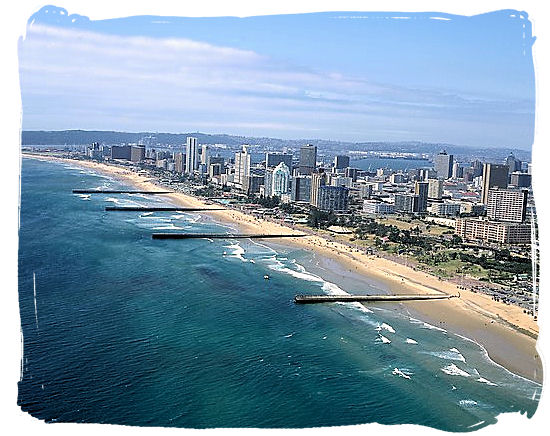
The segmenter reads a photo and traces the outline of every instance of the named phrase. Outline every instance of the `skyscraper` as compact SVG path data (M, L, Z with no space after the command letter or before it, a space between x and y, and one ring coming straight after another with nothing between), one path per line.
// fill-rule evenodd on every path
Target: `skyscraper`
M423 182L415 181L415 195L418 195L418 204L416 212L421 213L425 213L427 209L428 190L429 186L429 182Z
M460 163L455 161L453 165L452 172L452 178L455 179L459 179L463 178L464 170L464 169L461 165L460 167Z
M419 196L415 194L406 193L396 193L394 199L394 207L396 212L414 213L418 212L418 204Z
M488 190L487 216L490 220L513 222L521 222L525 221L528 190L524 189L513 189L492 188Z
M280 196L289 192L290 180L290 170L284 162L280 162L274 169L272 174L271 193L270 195L275 195Z
M310 202L311 192L311 176L295 176L292 178L291 191L291 201L300 202Z
M437 179L428 179L428 198L435 199L440 199L442 198L443 190L443 180Z
M476 159L471 164L473 178L481 176L483 173L483 163L480 161Z
M241 151L235 153L235 170L234 181L241 189L245 186L246 177L250 175L250 169L251 157L247 149L247 145L243 145Z
M316 167L317 155L317 147L310 144L306 144L300 148L299 171L300 174L310 174L314 171Z
M199 162L198 143L197 138L191 137L187 137L186 148L186 158L185 165L186 163L185 172L191 174L198 168Z
M185 170L184 157L182 152L175 152L174 155L175 171L179 173L183 173Z
M481 199L482 203L487 204L488 196L488 192L490 188L506 188L508 185L508 173L509 167L507 165L488 163L483 164L483 182L482 186Z
M311 174L311 187L310 200L310 204L318 208L318 201L319 191L320 187L326 185L327 181L327 174L323 172L316 172Z
M277 152L270 152L266 154L266 168L271 167L276 167L279 163L284 162L286 166L290 169L292 168L292 154L283 153Z
M346 211L348 207L348 197L349 189L345 187L339 186L331 186L325 185L319 187L318 196L318 209L325 211Z
M444 150L434 157L434 168L437 173L437 177L445 180L451 177L452 173L453 165L454 160L452 155L447 154Z
M334 159L334 168L335 170L344 169L350 166L350 157L346 155L336 155Z
M131 155L130 160L133 162L140 162L144 160L145 158L145 146L131 146Z
M521 171L522 164L521 160L517 159L513 154L514 153L510 153L510 154L507 158L505 164L509 167L508 171L510 175L512 172Z
M202 144L201 149L200 163L206 165L208 165L209 161L209 146L206 144Z

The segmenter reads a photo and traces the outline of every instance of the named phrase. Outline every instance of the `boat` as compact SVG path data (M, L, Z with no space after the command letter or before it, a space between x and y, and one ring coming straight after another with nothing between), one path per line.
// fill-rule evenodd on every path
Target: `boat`
M269 280L270 276L269 278L269 275L264 275L264 279L267 280Z

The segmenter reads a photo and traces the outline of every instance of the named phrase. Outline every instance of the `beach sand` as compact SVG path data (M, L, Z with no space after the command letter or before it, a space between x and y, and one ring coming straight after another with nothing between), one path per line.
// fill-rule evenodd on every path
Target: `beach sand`
M434 294L441 293L461 296L447 300L402 303L395 306L414 317L473 340L485 348L490 358L500 365L517 374L538 382L542 382L542 363L536 347L536 338L538 334L538 326L531 316L525 314L521 308L492 300L490 296L461 289L457 285L390 260L366 254L340 243L331 241L316 235L309 235L305 237L284 239L281 245L303 248L336 261L343 268L351 272L371 277L386 284L386 289L392 294ZM240 230L248 232L277 233L301 232L296 228L292 229L281 224L254 217L233 209L207 212L213 220L224 223L236 224ZM28 157L62 161L92 169L128 182L137 188L145 190L156 190L160 187L152 180L124 168L99 163L23 154ZM183 207L210 207L207 203L197 198L181 193L173 193L162 196Z

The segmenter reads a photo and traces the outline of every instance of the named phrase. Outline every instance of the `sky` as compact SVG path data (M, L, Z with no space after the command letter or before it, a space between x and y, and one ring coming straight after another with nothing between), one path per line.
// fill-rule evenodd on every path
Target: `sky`
M526 13L509 10L468 17L436 13L389 13L341 12L237 18L229 17L195 18L141 16L96 21L49 5L30 17L27 32L18 45L24 130L56 130L71 129L136 131L225 133L238 135L295 139L305 138L350 141L423 141L482 147L531 148L534 134L535 78L531 49L534 40Z

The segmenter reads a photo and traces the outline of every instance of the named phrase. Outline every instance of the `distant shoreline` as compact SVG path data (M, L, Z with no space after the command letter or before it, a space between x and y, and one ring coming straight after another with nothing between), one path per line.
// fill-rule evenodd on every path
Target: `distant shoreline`
M435 302L407 302L405 307L411 310L424 321L470 339L482 346L493 361L514 373L533 381L542 382L542 363L536 348L536 338L538 334L538 325L531 317L523 313L521 308L492 300L489 296L458 288L455 284L441 280L436 277L386 259L366 254L337 242L330 241L318 235L309 235L303 238L291 238L277 244L311 250L318 254L335 260L343 269L379 280L385 283L392 294L434 294L438 293L451 294L461 293L461 298ZM64 162L91 169L120 179L140 189L147 190L156 190L161 186L150 179L132 172L127 169L102 163L23 153L23 157ZM225 210L209 212L213 220L223 223L236 224L240 230L248 232L277 233L301 230L280 223L254 217L237 210L226 208ZM210 205L198 198L180 192L165 195L175 203L187 207L202 207Z

